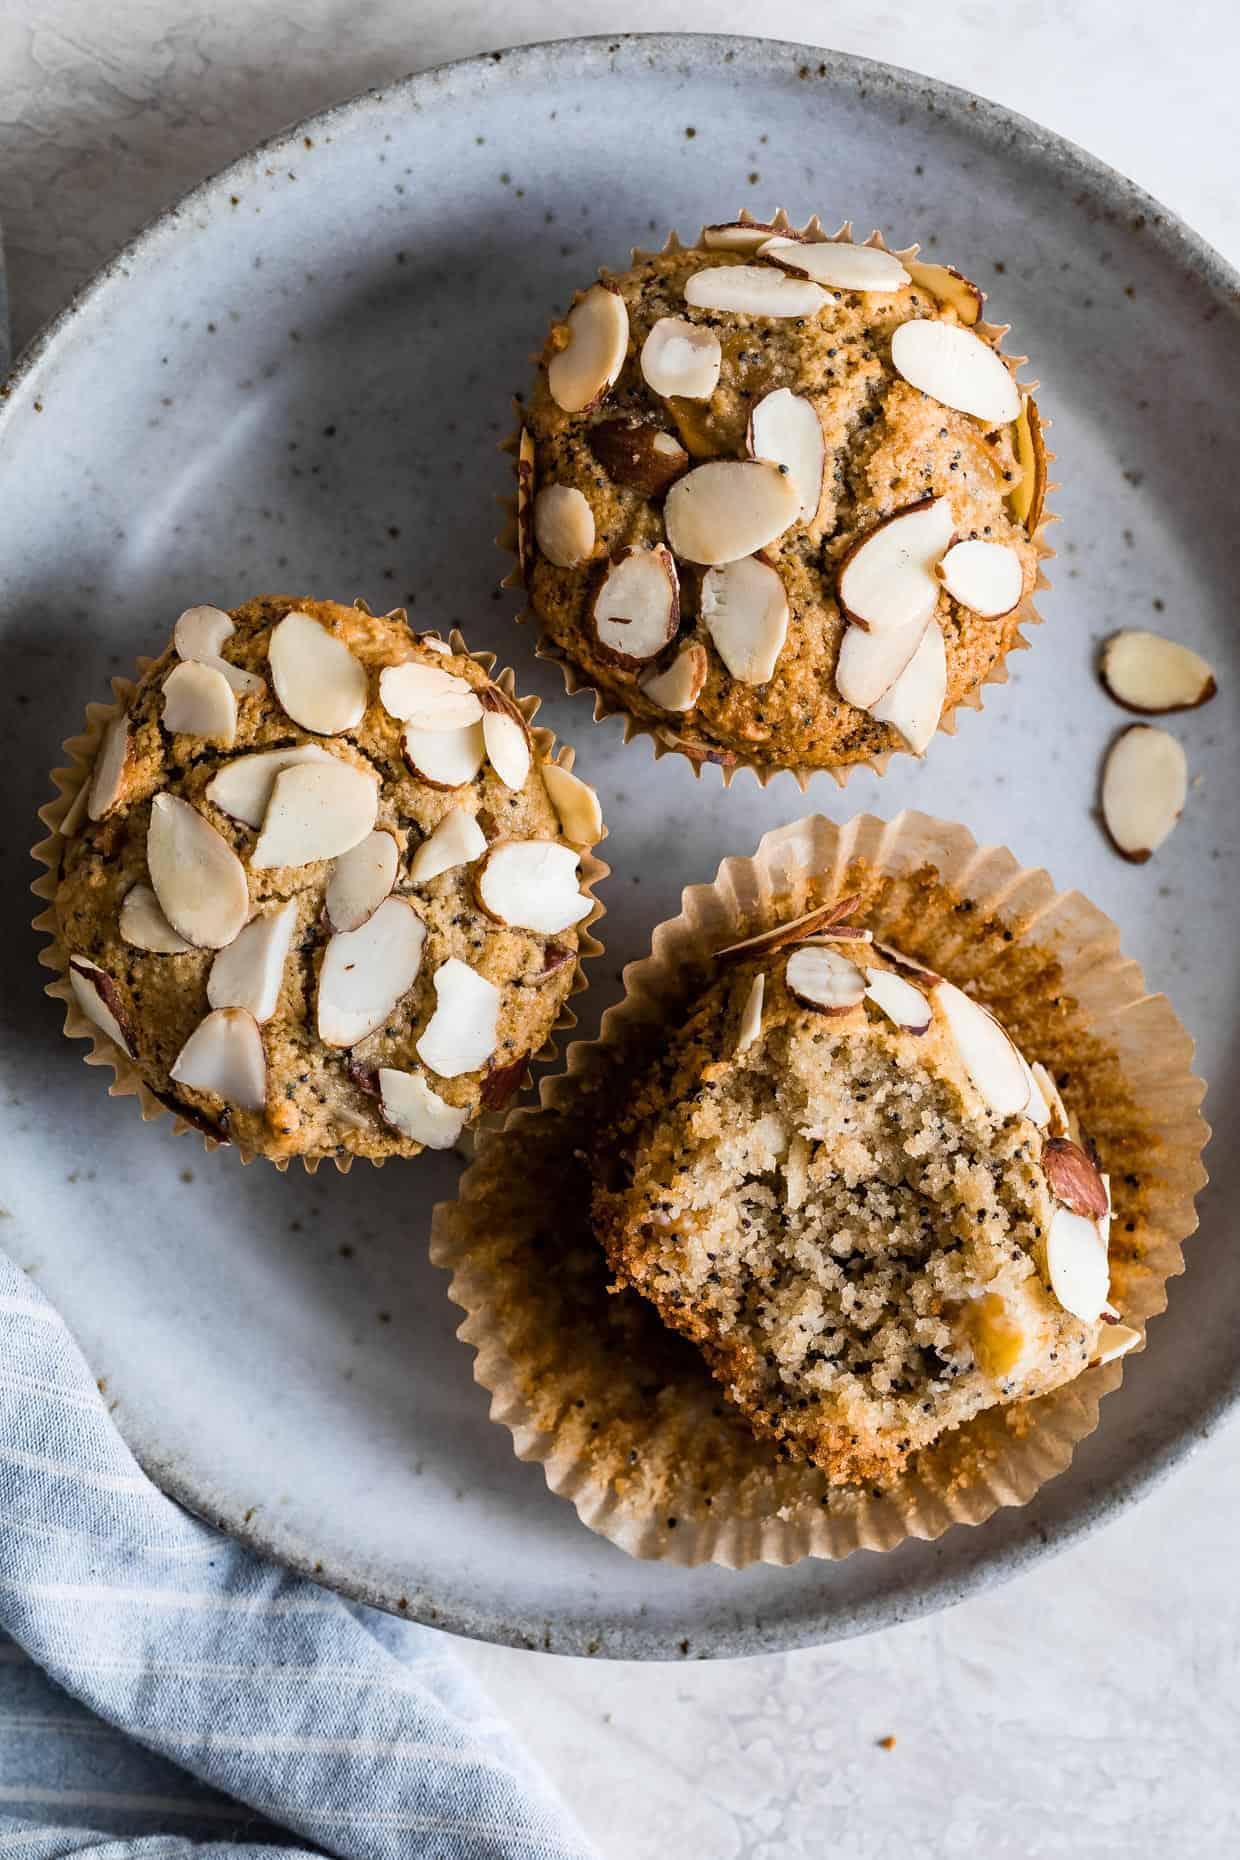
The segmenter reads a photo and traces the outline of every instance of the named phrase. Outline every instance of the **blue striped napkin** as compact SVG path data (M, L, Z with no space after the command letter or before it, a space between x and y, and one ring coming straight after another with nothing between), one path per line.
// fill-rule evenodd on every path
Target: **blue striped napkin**
M152 1485L118 1436L72 1335L33 1282L0 1254L0 1860L49 1860L74 1853L106 1860L177 1860L190 1852L220 1860L314 1849L355 1860L586 1860L594 1853L439 1633L364 1611L253 1556L181 1510Z

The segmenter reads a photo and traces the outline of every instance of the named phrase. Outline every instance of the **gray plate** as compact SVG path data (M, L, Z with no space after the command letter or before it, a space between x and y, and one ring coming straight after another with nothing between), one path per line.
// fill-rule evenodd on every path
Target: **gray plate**
M1237 1200L1235 903L1240 449L1232 404L1240 357L1237 280L1211 251L1128 183L1037 127L960 92L870 63L751 40L643 38L534 47L429 73L342 106L247 157L157 222L111 265L27 354L0 413L0 574L9 794L6 1152L6 1243L70 1316L135 1448L161 1484L250 1543L355 1596L475 1636L566 1651L647 1657L750 1652L854 1634L952 1601L1095 1526L1203 1437L1235 1395L1240 1263L1224 1213ZM1127 945L1197 1034L1220 1141L1190 1271L1072 1469L1023 1510L885 1556L732 1574L636 1564L587 1531L491 1424L424 1240L431 1201L452 1191L451 1160L312 1178L238 1166L111 1100L59 1035L24 933L27 846L60 738L187 604L280 589L397 603L513 660L601 789L612 826L607 945L584 1019L588 1031L683 885L805 807L788 777L762 794L746 776L732 793L590 721L515 629L490 539L506 469L494 449L549 315L580 281L676 222L686 232L743 204L879 225L976 275L1037 362L1065 486L1048 626L1006 687L927 758L838 790L820 777L809 803L834 814L922 805L1083 887L1124 926ZM1096 640L1119 623L1158 623L1210 654L1224 691L1209 710L1173 722L1203 783L1158 861L1135 870L1107 851L1091 812L1099 753L1119 721L1090 676Z

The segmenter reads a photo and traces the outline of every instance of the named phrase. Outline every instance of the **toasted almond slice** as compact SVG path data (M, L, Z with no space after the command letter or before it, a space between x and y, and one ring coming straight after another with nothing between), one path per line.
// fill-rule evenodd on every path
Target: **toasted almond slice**
M700 608L702 620L721 659L732 677L748 685L763 685L771 679L786 640L789 617L788 597L782 577L772 565L758 556L750 556L709 568L702 579Z
M1024 567L1019 553L1009 545L977 539L966 539L951 546L938 565L938 575L949 595L962 605L983 618L997 618L1008 614L1019 605L1024 589Z
M458 958L450 958L440 966L432 979L438 1001L430 1021L415 1045L419 1056L430 1069L441 1077L450 1078L482 1068L494 1052L498 1041L499 991L496 985Z
M379 682L380 702L388 715L399 721L410 722L430 731L459 729L479 720L483 713L482 701L468 681L439 667L409 661L382 669Z
M639 676L639 686L652 703L668 711L682 713L693 709L706 681L708 666L706 649L695 640L682 646L670 665L660 672L650 668Z
M514 1059L502 1065L496 1065L493 1061L488 1064L481 1081L480 1102L482 1109L489 1111L503 1110L521 1087L528 1073L529 1053L521 1053Z
M1052 1115L1049 1103L1032 1069L1022 1055L1022 1059L1028 1082L1030 1095L1026 1108L1025 1115L1040 1128L1048 1128L1051 1122Z
M684 287L685 301L694 307L768 318L808 317L817 314L829 300L826 292L814 282L793 277L774 267L730 265L705 268L690 275Z
M837 689L846 702L867 711L889 691L906 669L922 641L928 622L919 620L908 626L886 631L871 631L852 624L845 629L836 665L835 678Z
M513 840L492 844L475 880L478 902L483 910L498 923L547 935L556 935L590 914L591 900L579 891L579 852L551 840Z
M692 324L682 318L662 317L655 322L642 347L640 361L643 377L654 393L661 396L705 400L710 398L718 383L722 360L722 351L718 339L710 329Z
M171 1069L170 1078L178 1084L222 1098L227 1104L250 1110L262 1110L266 1102L266 1060L261 1032L252 1015L241 1007L223 1007L208 1014L185 1042Z
M603 837L603 819L597 792L569 770L556 763L549 762L542 765L541 772L546 791L557 814L564 838L578 846L591 847Z
M753 978L743 1006L735 1049L736 1054L747 1050L760 1035L765 988L765 975L760 970Z
M1183 746L1164 729L1146 725L1132 725L1117 737L1107 754L1102 776L1101 809L1105 827L1118 853L1133 863L1145 863L1165 840L1180 817L1187 797L1187 764Z
M167 794L157 794L153 800L146 842L147 863L151 882L167 921L187 940L198 948L223 948L233 940L249 917L249 895L245 869L225 839L187 802Z
M367 671L346 646L309 615L293 609L276 625L269 641L268 658L277 697L287 716L306 729L320 735L336 735L357 725L365 712L368 694Z
M388 897L358 930L336 933L328 940L319 975L317 999L318 1036L329 1046L351 1048L379 1028L412 987L420 968L426 927L412 906L404 898Z
M421 647L443 656L454 656L451 646L444 642L435 632L426 632L414 635L417 644Z
M759 256L769 259L785 270L836 290L890 293L910 282L910 276L898 258L881 248L842 241L804 242L781 235L767 240L759 249Z
M679 622L679 580L672 554L663 544L648 548L630 547L613 560L595 594L591 615L598 642L619 664L634 667L659 654L675 635Z
M444 872L472 862L485 852L487 841L472 812L463 806L452 809L444 815L431 834L417 849L410 864L410 881L419 884L426 883Z
M888 724L897 730L913 754L921 756L938 728L946 695L947 681L946 655L942 629L932 619L908 665L881 699L870 708L870 714L876 721Z
M821 498L825 457L825 441L819 413L811 401L783 387L764 396L752 409L747 432L748 450L753 458L768 461L784 468L792 480L800 499L799 520L809 525L815 519Z
M874 946L899 973L920 984L924 983L932 987L943 979L938 973L886 943L876 941Z
M1055 1136L1068 1136L1070 1125L1068 1115L1057 1085L1047 1068L1035 1060L1030 1068L1033 1085L1046 1105L1048 1113L1047 1125Z
M548 385L553 400L565 412L582 412L594 404L609 390L623 366L629 337L629 318L624 300L619 293L602 284L594 284L578 299L566 318L567 342L553 357L548 368Z
M1047 457L1040 416L1033 398L1027 394L1022 401L1021 411L1016 420L1013 433L1020 476L1007 497L1014 519L1023 525L1031 537L1036 531L1042 518L1047 484Z
M707 250L725 250L754 254L775 235L791 241L800 237L790 228L781 232L773 223L749 220L710 224L702 229L701 246Z
M590 504L579 489L558 483L545 486L537 493L534 504L534 534L541 553L556 566L569 569L577 567L591 555L595 542L595 521Z
M1081 1146L1065 1138L1051 1137L1044 1143L1042 1154L1042 1164L1049 1188L1055 1199L1076 1213L1096 1221L1109 1214L1109 1194L1100 1172Z
M516 530L518 566L522 581L527 576L533 552L533 502L535 491L535 443L527 427L522 427L519 439L516 472Z
M429 1149L440 1150L450 1149L460 1136L468 1117L466 1110L450 1105L430 1088L423 1075L381 1067L377 1075L383 1115L401 1134Z
M153 889L145 884L136 884L126 893L119 915L119 929L122 939L132 946L152 953L169 954L184 954L193 947L174 930L163 913Z
M202 661L180 661L165 679L162 689L163 702L162 725L171 734L186 734L214 742L231 749L236 737L237 698L221 669Z
M847 615L858 626L876 632L908 629L931 618L940 597L936 566L952 542L955 524L950 501L945 497L923 499L888 516L850 547L837 569L837 595Z
M442 790L454 789L472 782L481 768L485 753L485 743L481 723L475 723L453 731L429 731L412 724L405 729L403 740L406 757L414 772L431 787Z
M338 757L327 761L297 764L277 774L260 836L251 856L251 868L257 870L306 865L324 859L336 859L357 845L374 828L378 802L378 785L369 773Z
M804 938L805 942L815 944L841 944L873 943L873 931L868 928L846 924L835 924Z
M365 924L392 891L397 871L399 852L393 833L376 828L334 861L325 892L325 908L327 919L333 931L353 931Z
M184 661L197 661L211 665L221 673L238 696L266 690L266 682L262 677L231 664L222 658L222 647L235 631L231 617L223 610L210 606L199 606L184 610L174 628L173 643L179 658Z
M591 426L587 436L592 452L614 483L633 488L650 497L659 496L689 465L689 454L676 438L644 420L613 419Z
M913 284L925 290L955 311L961 323L967 326L975 325L981 317L986 295L974 284L953 267L906 257L903 262Z
M918 318L899 325L892 335L891 358L896 369L911 385L947 407L978 417L992 427L1015 421L1021 410L1021 392L999 353L969 329L934 319Z
M1105 689L1114 700L1130 710L1146 714L1162 714L1196 708L1210 700L1217 692L1216 680L1208 663L1190 648L1153 632L1127 629L1110 636L1104 647L1100 665L1100 676Z
M251 920L228 947L216 954L207 982L207 998L212 1009L235 1007L246 1009L258 1025L266 1024L276 1012L282 985L284 970L297 920L297 905L291 901Z
M287 768L313 762L330 762L334 759L330 753L316 744L307 744L295 748L251 753L226 764L207 786L205 793L207 799L229 816L255 828L262 826L277 776Z
M136 1057L134 1034L119 988L107 972L82 957L72 956L69 963L68 977L74 998L81 1012L109 1039L131 1058Z
M932 1009L925 995L911 983L892 971L870 967L865 970L867 995L897 1027L916 1035L926 1034L931 1024Z
M487 758L504 785L515 791L521 791L529 775L531 759L529 741L524 725L505 712L488 710L481 721Z
M1109 1269L1107 1252L1094 1223L1064 1206L1058 1206L1053 1213L1046 1240L1047 1268L1052 1291L1062 1307L1085 1323L1097 1323L1106 1304L1109 1288Z
M667 539L674 553L684 560L708 566L728 563L753 554L776 540L799 517L800 495L791 475L770 462L714 460L694 468L672 486L664 508Z
M800 943L817 934L824 934L850 916L860 903L860 896L852 896L814 909L714 952L718 960L745 958L767 953L792 944Z
M1031 1090L1020 1053L1002 1025L986 1009L948 981L937 981L931 995L946 1021L962 1061L979 1094L995 1117L1004 1118L1025 1113Z
M120 801L125 791L131 743L128 718L121 714L111 719L105 728L96 756L86 807L89 818L94 822L104 818Z
M1108 1323L1104 1328L1100 1337L1098 1351L1092 1360L1100 1366L1124 1356L1138 1346L1142 1341L1141 1332L1121 1323Z
M798 946L788 958L785 973L787 987L801 1003L820 1012L835 1015L850 1011L860 1004L866 994L866 977L861 969L839 950L820 944Z

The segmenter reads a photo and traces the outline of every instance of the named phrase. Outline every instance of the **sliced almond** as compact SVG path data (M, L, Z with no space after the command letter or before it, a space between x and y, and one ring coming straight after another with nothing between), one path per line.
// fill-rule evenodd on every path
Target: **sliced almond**
M433 1150L448 1150L458 1139L467 1121L468 1111L449 1104L430 1088L423 1075L381 1067L377 1075L383 1115L394 1127L411 1140Z
M171 734L186 734L217 743L225 748L231 748L235 740L237 719L237 699L234 691L220 669L201 661L181 661L170 672L162 687L163 704L162 725Z
M981 317L986 295L974 284L953 267L906 257L903 261L912 282L955 311L961 323L967 326L975 325Z
M481 1107L488 1111L502 1111L521 1087L528 1071L529 1053L521 1053L514 1059L502 1065L496 1065L493 1061L488 1064L481 1081L480 1100Z
M134 1034L119 988L107 972L82 957L70 957L68 977L75 1001L81 1012L109 1039L131 1058L136 1057Z
M1104 825L1117 851L1133 863L1145 863L1165 840L1180 817L1187 797L1187 761L1181 744L1163 729L1146 725L1132 725L1113 742L1104 765L1101 790L1101 808Z
M428 838L417 849L410 864L410 879L417 884L425 883L447 871L472 862L485 852L487 841L472 812L463 807L455 807L445 814Z
M833 1015L849 1012L860 1004L866 994L866 977L862 970L840 951L820 944L797 947L788 958L785 973L787 987L800 1002L818 1011Z
M266 682L262 677L231 664L222 658L222 646L236 631L230 616L223 610L210 606L199 606L184 610L174 628L173 643L179 658L184 661L198 661L211 665L220 671L236 694L240 696L266 690Z
M626 304L618 292L598 283L585 292L570 311L566 320L567 342L553 357L548 368L548 385L553 400L565 412L582 412L598 401L615 381L624 363L629 335L629 322Z
M640 361L643 377L654 393L660 396L707 400L718 385L723 350L711 329L692 324L682 318L661 317L653 325L642 347Z
M1096 1221L1109 1213L1109 1197L1101 1173L1082 1147L1066 1138L1052 1137L1043 1145L1042 1164L1049 1188L1055 1199L1075 1213Z
M121 715L110 720L105 729L97 752L86 805L89 818L93 821L103 819L118 803L125 792L131 742L128 717Z
M685 301L694 307L768 318L808 317L817 314L829 300L826 292L814 282L793 277L774 267L735 265L708 267L691 274L684 287Z
M170 1077L175 1083L222 1098L227 1104L250 1110L262 1110L266 1102L266 1061L261 1032L251 1014L239 1007L223 1007L208 1014L186 1041L171 1068Z
M1025 1115L1039 1127L1044 1129L1050 1126L1052 1119L1051 1107L1033 1070L1021 1055L1029 1086L1030 1097L1026 1106Z
M1104 646L1099 672L1105 689L1114 700L1130 710L1146 714L1162 714L1196 708L1210 700L1217 693L1217 684L1209 663L1189 648L1160 634L1138 630L1123 630L1111 636Z
M940 595L936 567L952 542L955 524L950 501L945 497L923 499L888 516L851 546L837 570L837 590L841 605L854 624L874 632L906 630L926 622L934 612Z
M858 895L823 905L716 951L716 958L720 960L752 957L805 941L813 935L825 933L850 916L861 902Z
M579 853L552 840L512 840L493 844L477 874L476 889L480 907L498 923L552 936L577 923L591 911L591 900L580 892L578 879Z
M672 555L664 545L628 548L611 563L595 595L591 615L598 642L619 664L636 667L661 652L675 635L679 622L679 580Z
M995 427L1015 420L1021 412L1021 394L1012 375L997 351L967 328L934 319L918 318L899 325L892 335L891 360L899 374L913 386L945 406L976 417Z
M216 954L207 982L207 998L212 1009L235 1007L245 1008L259 1026L273 1018L279 1001L285 966L297 920L297 905L291 901L251 920L228 947Z
M531 760L529 740L523 724L504 712L488 710L483 717L482 726L486 755L501 782L513 791L521 791L529 775Z
M450 958L438 968L432 982L438 999L430 1021L415 1046L419 1056L430 1069L441 1077L450 1078L482 1068L494 1052L497 1044L500 994L496 985L458 958Z
M933 1000L943 1014L962 1061L979 1094L995 1117L1004 1118L1024 1113L1031 1092L1020 1053L1004 1028L988 1011L948 981L940 980L934 985Z
M426 632L414 635L417 644L421 647L443 656L453 656L452 647L443 641L436 633Z
M516 535L519 572L523 580L527 577L533 551L533 502L535 491L535 443L527 427L522 427L518 447L516 474Z
M764 685L772 676L786 640L789 618L789 607L785 585L779 571L759 556L744 556L735 561L709 568L702 580L700 610L703 623L730 676L748 685Z
M534 503L534 534L541 553L556 566L568 569L577 567L591 555L595 542L595 521L590 504L579 489L561 484L550 484L539 490Z
M706 681L708 666L706 650L699 642L690 642L682 646L670 665L662 671L647 670L639 677L639 687L651 702L665 710L681 713L691 710L696 703Z
M1035 1088L1040 1094L1048 1109L1048 1126L1056 1136L1067 1136L1070 1126L1068 1114L1056 1082L1045 1066L1035 1060L1030 1069Z
M924 637L927 621L915 621L911 626L885 631L871 631L851 625L845 629L836 665L835 680L838 691L846 702L867 711L888 692L907 667Z
M760 970L753 978L742 1009L735 1051L739 1053L748 1049L760 1035L765 988L765 976Z
M947 686L946 652L942 631L937 622L932 619L907 666L881 699L870 708L870 714L876 721L890 725L898 731L913 754L922 755L936 731L941 717Z
M949 548L938 565L938 575L948 594L963 606L983 618L999 618L1013 611L1019 604L1024 592L1024 567L1019 553L1009 545L978 539L965 539Z
M258 752L240 757L224 766L206 787L206 798L223 812L253 828L262 827L277 776L288 768L312 762L333 762L331 753L312 743L295 748Z
M483 713L483 705L477 693L468 681L439 667L410 661L382 669L379 682L380 701L385 711L396 720L411 723L428 730L454 730L478 721Z
M277 699L287 715L301 727L320 735L336 735L355 726L362 718L367 704L368 686L366 670L350 649L310 616L294 609L277 624L269 641L268 658Z
M325 892L325 908L327 919L333 931L353 931L365 924L391 892L396 878L399 852L395 838L389 831L379 829L371 832L334 861Z
M569 770L556 763L549 762L542 765L541 774L548 795L559 819L563 837L574 844L584 847L594 846L603 836L603 821L601 808L596 791Z
M645 496L659 496L689 465L689 454L677 439L646 421L614 418L597 424L588 429L588 439L592 452L614 483L635 489Z
M1098 1321L1106 1304L1109 1290L1109 1269L1107 1251L1094 1222L1061 1205L1053 1213L1046 1241L1047 1267L1051 1288L1061 1306L1084 1323L1091 1324Z
M751 555L775 541L798 517L801 499L791 475L770 462L714 460L694 468L672 486L665 505L665 526L669 545L680 559L704 565L724 564Z
M932 1009L925 995L910 982L892 971L870 967L866 969L866 994L897 1027L916 1035L926 1034L931 1024Z
M800 242L780 235L766 241L759 249L759 256L769 259L792 274L808 278L836 290L890 293L910 282L910 276L899 259L882 248L841 241Z
M119 929L122 939L132 946L152 953L169 954L184 954L193 947L174 930L163 913L153 889L146 884L136 884L126 893L119 915Z
M753 458L780 465L791 478L800 499L799 520L809 525L815 519L821 498L825 457L825 441L820 416L812 402L784 387L764 396L752 409L748 427L748 450Z
M899 973L919 983L923 982L932 987L943 979L938 973L920 962L885 943L876 941L874 946Z
M1124 1356L1137 1347L1143 1340L1140 1332L1122 1323L1109 1323L1104 1326L1099 1342L1098 1352L1092 1360L1100 1366Z
M1036 532L1042 517L1047 486L1047 457L1040 416L1032 396L1025 395L1022 401L1021 410L1014 425L1013 433L1020 476L1008 494L1008 502L1015 520L1022 524L1030 536Z
M481 723L474 723L463 728L450 731L431 731L412 724L405 729L403 740L405 753L413 771L431 787L444 790L452 789L471 783L481 769L485 753L485 743Z
M711 224L703 228L700 244L705 250L725 250L754 254L775 235L791 241L799 236L789 228L781 232L773 223L747 220Z
M360 928L351 932L337 932L328 940L319 975L317 1001L318 1036L329 1046L351 1048L379 1028L412 987L420 967L426 927L412 906L403 898L389 897Z
M369 773L337 757L326 761L297 764L277 774L259 838L251 857L251 868L261 870L306 865L323 859L336 859L357 845L374 828L378 802L378 785Z
M157 794L153 800L146 842L147 864L152 885L163 913L175 930L197 948L223 948L233 940L249 917L249 895L245 869L225 839L187 802L167 794Z

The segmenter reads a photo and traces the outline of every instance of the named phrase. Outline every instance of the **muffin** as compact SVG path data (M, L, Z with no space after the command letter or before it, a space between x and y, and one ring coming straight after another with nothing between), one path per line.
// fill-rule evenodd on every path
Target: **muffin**
M599 715L614 712L695 761L797 773L883 762L894 749L920 754L959 704L978 705L982 685L1002 678L1039 577L1046 458L1036 406L998 345L1004 331L981 320L982 293L956 272L841 235L827 240L815 221L800 233L782 220L705 228L698 246L646 254L582 292L546 340L517 446L517 554L546 653L562 661L570 688L592 687Z
M96 734L92 768L77 771L78 794L48 812L56 874L50 917L60 992L86 1019L67 1031L101 1033L119 1072L210 1137L273 1160L380 1159L450 1146L479 1112L506 1104L563 1014L597 908L585 885L600 869L585 851L602 833L595 794L564 765L551 762L549 733L529 729L531 712L462 643L411 633L401 612L382 616L330 602L268 596L234 611L194 607L178 619L172 641Z

